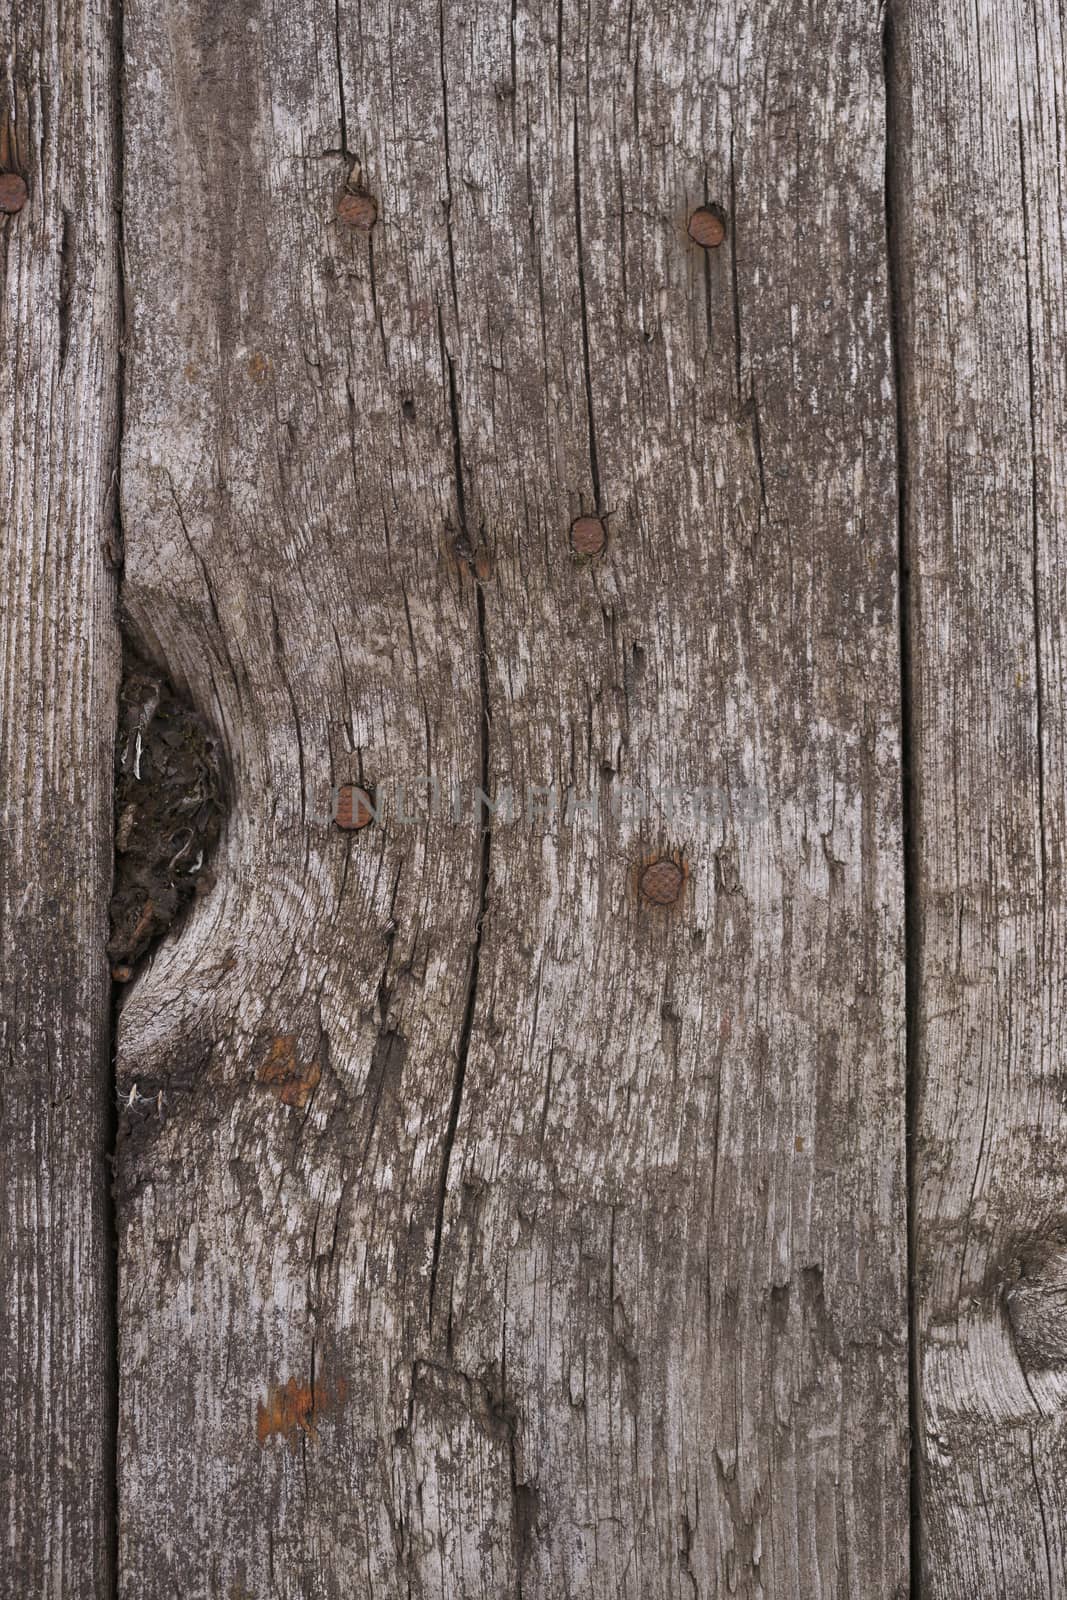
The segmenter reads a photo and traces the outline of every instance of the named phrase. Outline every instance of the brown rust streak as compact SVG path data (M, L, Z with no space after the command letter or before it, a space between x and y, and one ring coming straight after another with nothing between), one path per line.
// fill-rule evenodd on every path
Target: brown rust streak
M301 1435L315 1443L318 1437L316 1423L318 1416L336 1405L343 1405L347 1395L347 1385L344 1379L339 1379L331 1392L327 1385L318 1383L313 1385L300 1382L296 1377L292 1377L283 1385L273 1385L269 1388L266 1402L257 1402L256 1439L262 1447L274 1434L284 1438L293 1452L297 1449Z
M321 1066L316 1058L302 1065L297 1059L297 1035L285 1034L274 1037L268 1054L257 1070L257 1083L271 1091L282 1104L299 1109L305 1109L321 1077Z

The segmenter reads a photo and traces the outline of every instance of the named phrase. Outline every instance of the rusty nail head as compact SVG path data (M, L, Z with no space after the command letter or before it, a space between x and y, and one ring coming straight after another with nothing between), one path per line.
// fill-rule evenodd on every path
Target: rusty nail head
M595 556L602 552L606 543L606 533L603 521L599 517L585 515L577 518L571 525L571 544L576 554L584 556Z
M712 249L721 245L725 237L725 216L719 207L707 205L697 208L690 216L688 226L689 236L699 245L705 249Z
M372 196L364 192L345 191L338 203L337 216L340 221L354 228L369 232L377 220L378 210L377 204Z
M357 830L363 828L374 819L374 806L370 795L363 789L354 785L345 785L338 788L334 816L334 820L338 827L347 830Z
M26 203L28 193L25 181L19 174L10 172L0 174L0 212L8 214L18 213Z
M656 905L665 906L675 903L680 895L684 880L684 873L681 867L669 859L662 859L647 865L641 873L640 882L641 891L645 898Z

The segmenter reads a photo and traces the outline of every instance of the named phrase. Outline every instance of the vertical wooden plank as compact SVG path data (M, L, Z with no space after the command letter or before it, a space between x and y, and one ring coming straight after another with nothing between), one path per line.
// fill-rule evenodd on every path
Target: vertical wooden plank
M436 160L442 137L436 25L413 7L375 16L364 37L367 76L393 92L388 115L370 124L354 102L342 105L334 8L188 0L167 8L135 0L125 8L125 229L130 317L122 486L127 548L123 602L140 640L220 732L229 772L229 814L213 891L130 989L119 1020L117 1074L134 1103L119 1128L121 1592L159 1597L184 1588L191 1561L209 1594L346 1596L400 1592L406 1509L398 1500L406 1430L424 1399L441 1448L426 1500L445 1503L451 1456L507 1496L507 1461L491 1411L470 1422L461 1385L433 1366L427 1333L445 1146L465 1033L482 884L482 846L476 827L401 821L431 773L445 794L478 782L481 705L476 586L453 549L459 530L448 376L438 312L450 290ZM381 823L344 834L331 823L331 786L365 782L381 797ZM358 156L382 217L371 234L336 217ZM486 1558L506 1593L507 1539Z
M907 545L910 568L914 803L920 959L917 973L915 1179L923 1592L935 1596L1061 1595L1067 1583L1062 1407L1067 1366L1064 1146L1067 1122L1063 1089L1064 642L1067 500L1061 457L1067 422L1064 183L1064 9L1056 0L1018 0L998 6L908 2L896 10L891 57L895 95L893 183L907 469Z
M578 14L519 3L511 18L444 10L443 69L451 132L450 235L460 293L451 318L471 543L488 543L493 576L485 588L493 782L599 795L592 813L495 831L478 995L446 1216L450 1349L464 1372L486 1373L513 1421L520 1586L536 1594L903 1595L907 1573L903 1289L903 1000L897 701L895 470L883 205L883 104L877 16L859 7L759 17L739 7L588 6ZM654 908L637 887L641 863L665 855L684 861L689 879L676 909ZM576 563L567 546L572 517L610 513L607 555ZM687 218L705 200L726 210L725 242L705 253L687 238ZM705 789L706 815L679 799Z
M282 1595L901 1596L907 1581L896 465L883 206L884 125L878 16L857 6L762 20L732 5L481 9L381 3L331 7L129 1L126 10L126 232L131 330L123 469L127 608L138 637L220 729L232 797L215 889L135 981L120 1017L118 1076L132 1102L120 1138L123 1593L169 1596L194 1568L209 1593ZM329 825L329 785L352 777L378 788L381 822L353 836ZM685 888L669 908L641 897L639 870L658 856L682 863ZM579 512L610 514L607 551L576 562L568 529ZM691 209L708 199L727 212L724 243L706 254L685 233ZM347 181L377 204L369 235L334 218ZM486 834L472 800L479 785L515 798ZM264 1063L293 1062L287 1096Z
M104 948L111 873L111 736L116 664L114 586L103 548L113 531L112 484L116 461L119 339L112 41L109 7L87 0L60 7L15 2L0 20L0 431L0 1057L0 1267L5 1303L0 1359L0 1588L6 1593L96 1600L111 1584L113 1389L111 1227L107 1202L110 1114L109 983Z

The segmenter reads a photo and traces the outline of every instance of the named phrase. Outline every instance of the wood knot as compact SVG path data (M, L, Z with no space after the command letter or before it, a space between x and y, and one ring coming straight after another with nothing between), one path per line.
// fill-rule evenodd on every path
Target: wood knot
M1028 1246L1020 1258L1018 1277L1005 1291L1006 1307L1016 1349L1021 1365L1028 1370L1040 1370L1067 1366L1067 1242L1051 1238Z

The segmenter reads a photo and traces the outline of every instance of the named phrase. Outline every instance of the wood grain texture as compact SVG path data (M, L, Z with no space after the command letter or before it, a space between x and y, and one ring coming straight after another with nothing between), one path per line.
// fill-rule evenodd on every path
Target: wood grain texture
M1063 1402L1067 1391L1064 1146L1067 1135L1063 1069L1065 744L1064 649L1067 499L1062 460L1067 414L1064 182L1065 12L1057 0L996 6L900 6L894 31L895 183L906 435L919 927L915 1184L923 1593L933 1597L1060 1596L1067 1588Z
M102 548L113 527L112 489L117 450L119 322L112 39L107 6L83 0L58 8L17 2L0 17L0 167L25 178L28 198L21 212L0 218L0 998L0 1270L4 1303L0 1361L0 1592L91 1600L111 1591L114 1392L112 1234L106 1199L110 1137L109 984L104 948L111 869L111 754L118 637L113 618L115 585Z
M884 108L879 18L871 6L759 15L732 5L471 8L405 5L126 0L124 236L130 328L122 487L130 628L221 732L232 792L215 887L130 990L119 1025L121 1279L120 1593L251 1596L903 1596L907 1581L907 1447L896 459L883 195ZM377 790L383 819L356 834L330 827L330 787L349 780ZM687 866L682 903L654 910L636 891L641 862L667 853ZM709 199L727 212L726 242L707 255L686 237L689 210ZM608 551L576 563L569 524L592 511L609 517ZM347 181L378 202L370 234L335 220ZM480 828L470 798L512 788L521 816ZM396 791L427 776L465 803L437 807ZM524 815L531 784L558 788L563 815ZM703 819L668 790L711 790Z

